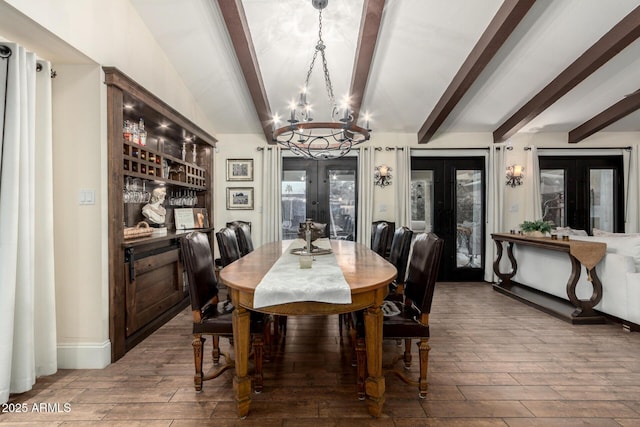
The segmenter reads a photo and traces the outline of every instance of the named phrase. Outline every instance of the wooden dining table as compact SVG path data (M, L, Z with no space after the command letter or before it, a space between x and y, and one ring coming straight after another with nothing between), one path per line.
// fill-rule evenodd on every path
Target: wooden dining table
M365 334L367 361L366 398L369 413L374 416L381 416L384 402L385 384L382 367L383 314L381 308L384 299L388 292L388 286L396 277L396 267L362 244L341 240L331 240L331 249L351 291L351 304L324 303L311 301L295 302L254 309L254 294L256 288L263 278L293 241L269 242L222 269L220 273L220 281L228 287L235 308L233 316L234 352L236 357L234 383L238 415L243 418L249 413L251 398L251 378L248 374L248 360L250 345L250 310L276 315L292 316L299 315L328 315L348 313L359 310L365 310Z

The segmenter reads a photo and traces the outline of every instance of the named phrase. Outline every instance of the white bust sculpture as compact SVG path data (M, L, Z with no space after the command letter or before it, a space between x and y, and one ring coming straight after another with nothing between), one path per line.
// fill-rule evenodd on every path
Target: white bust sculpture
M165 199L166 195L166 189L163 187L158 187L152 191L149 203L142 207L142 212L143 216L151 223L160 225L164 224L165 220L166 210L162 205Z

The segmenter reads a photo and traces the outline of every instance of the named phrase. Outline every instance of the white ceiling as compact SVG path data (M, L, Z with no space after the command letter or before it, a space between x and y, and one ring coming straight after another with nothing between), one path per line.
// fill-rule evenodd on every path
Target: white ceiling
M417 132L502 4L502 0L386 0L380 30L361 110L371 112L374 132ZM640 0L538 0L440 128L439 132L492 132L631 11L640 5ZM140 15L215 126L216 133L262 133L262 128L237 60L216 0L131 0ZM283 115L289 102L303 84L317 38L317 12L308 0L242 0L271 111ZM636 41L525 126L520 132L569 131L640 88L640 41ZM349 91L364 0L331 0L323 13L323 37L336 100ZM321 120L326 100L322 72L318 61L312 77L310 99L316 107L314 117ZM608 127L606 131L640 131L640 113L636 112Z

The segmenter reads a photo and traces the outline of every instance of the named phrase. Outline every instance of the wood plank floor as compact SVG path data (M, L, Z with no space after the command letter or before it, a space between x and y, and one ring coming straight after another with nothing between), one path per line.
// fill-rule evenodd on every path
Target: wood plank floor
M117 362L102 370L61 370L56 375L40 378L33 391L12 397L11 402L28 404L28 413L0 414L0 424L38 426L286 426L394 426L399 427L422 426L599 426L640 426L640 333L623 331L619 324L574 326L538 311L492 290L491 285L480 283L439 283L434 296L428 398L420 401L415 387L406 385L392 375L386 375L387 391L383 417L376 419L369 416L364 402L357 400L349 341L338 337L337 316L289 318L287 338L275 349L272 360L265 364L264 393L253 396L251 412L245 420L235 417L231 371L216 380L205 382L203 393L195 393L192 384L193 369L189 309L184 311ZM34 403L67 404L70 412L39 413L31 411ZM389 356L402 351L394 342L385 342L385 353Z

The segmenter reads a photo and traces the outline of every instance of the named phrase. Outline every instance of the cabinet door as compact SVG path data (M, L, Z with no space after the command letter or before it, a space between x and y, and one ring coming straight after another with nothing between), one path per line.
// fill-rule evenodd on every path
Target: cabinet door
M181 302L185 296L183 285L183 269L178 248L169 251L144 257L133 261L133 269L130 268L130 262L125 263L126 293L126 334L129 336L173 306Z

